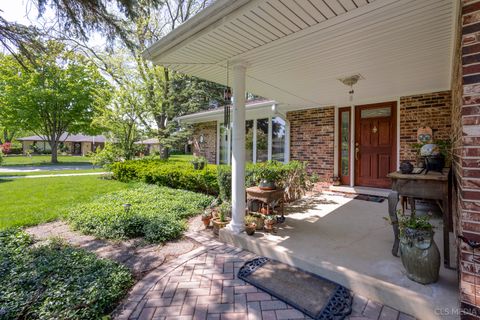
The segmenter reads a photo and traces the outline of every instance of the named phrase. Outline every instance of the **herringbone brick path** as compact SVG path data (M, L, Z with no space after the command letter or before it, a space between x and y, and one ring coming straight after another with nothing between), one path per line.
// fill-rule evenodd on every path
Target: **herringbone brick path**
M281 301L237 278L238 269L247 261L255 257L252 253L220 243L209 237L198 233L193 233L188 235L205 246L199 248L153 271L136 284L126 300L117 310L114 314L115 320L134 319L140 320L149 319L203 319L243 319L247 320L262 319L266 320L297 319L309 319L311 318ZM378 319L387 320L392 319L407 320L412 318L393 309L355 295L351 320L370 319Z

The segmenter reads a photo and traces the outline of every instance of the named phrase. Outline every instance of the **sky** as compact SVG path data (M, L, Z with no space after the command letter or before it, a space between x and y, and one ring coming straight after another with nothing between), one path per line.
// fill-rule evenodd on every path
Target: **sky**
M31 1L25 0L0 0L0 10L4 12L1 13L6 20L21 23L27 25L35 24L38 12L36 8Z

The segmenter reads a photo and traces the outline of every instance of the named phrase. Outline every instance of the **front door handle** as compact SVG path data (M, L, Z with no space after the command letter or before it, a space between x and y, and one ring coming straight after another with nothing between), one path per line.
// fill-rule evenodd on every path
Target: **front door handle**
M359 147L356 147L355 150L355 160L359 161L358 160Z

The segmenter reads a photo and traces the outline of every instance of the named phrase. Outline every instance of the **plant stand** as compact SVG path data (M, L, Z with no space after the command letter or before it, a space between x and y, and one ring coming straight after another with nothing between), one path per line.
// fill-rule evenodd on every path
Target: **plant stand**
M280 207L281 216L277 218L277 223L282 223L285 221L284 212L284 193L285 195L284 189L266 190L262 190L258 187L251 187L246 189L247 197L247 201L257 200L263 203L267 206L267 212L269 212L271 208L273 213L275 208L270 205L277 202Z

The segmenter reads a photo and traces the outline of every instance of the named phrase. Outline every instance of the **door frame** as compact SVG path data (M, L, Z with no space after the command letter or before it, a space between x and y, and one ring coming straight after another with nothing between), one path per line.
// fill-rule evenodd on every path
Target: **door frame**
M355 158L355 152L357 136L357 133L360 127L359 125L361 120L360 116L362 110L368 109L372 109L384 107L388 105L391 107L391 129L393 133L392 144L392 150L390 164L390 170L395 170L397 166L398 152L398 136L401 128L398 128L397 111L399 105L397 101L386 101L382 102L370 104L356 105L354 108L354 118L355 124L353 127L353 140L351 141L351 145L353 156L353 168L353 184L356 186L361 186L357 184L358 164L357 160ZM350 174L352 175L352 171Z
M356 117L356 111L359 107L367 105L379 105L389 103L395 104L396 108L393 108L396 116L392 118L395 123L395 156L394 160L396 169L400 164L400 97L395 98L383 101L374 99L373 100L363 101L366 103L337 106L335 112L335 129L334 142L335 150L334 154L335 162L334 160L335 175L340 176L339 140L339 135L340 127L339 129L340 114L339 110L343 108L350 108L350 161L350 182L344 186L353 187L357 186L355 179L355 165L356 167L355 158L355 132L357 128Z
M342 185L349 184L352 178L353 169L351 165L352 161L351 151L352 147L352 133L353 129L352 122L352 109L351 105L346 107L342 107L338 108L338 118L335 124L338 126L337 139L337 166L338 170L337 175L340 179ZM342 151L341 147L342 143L341 139L342 135L342 118L341 116L343 112L347 112L349 117L349 134L348 138L349 148L348 160L349 172L348 176L344 176L346 180L343 180L342 174Z

